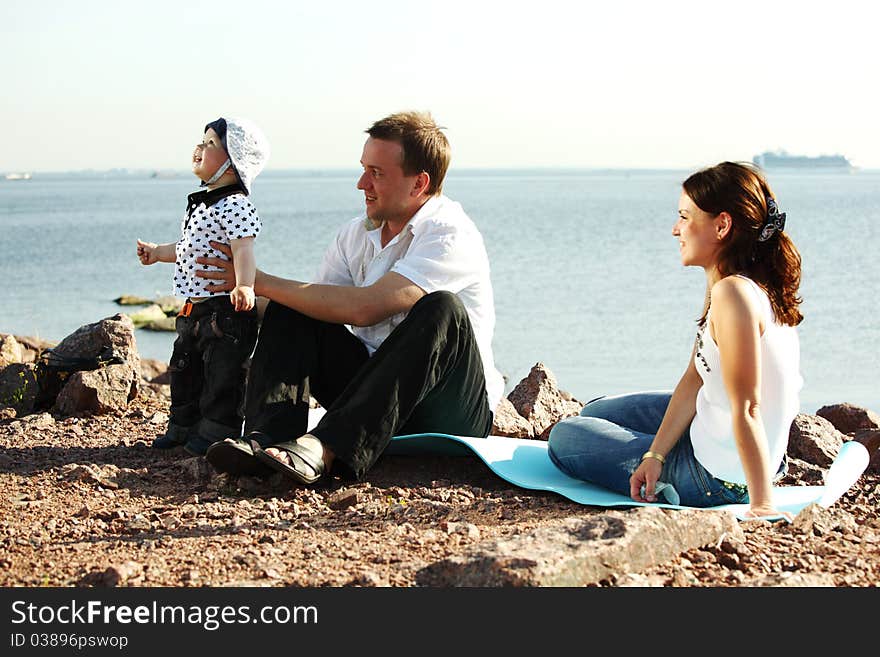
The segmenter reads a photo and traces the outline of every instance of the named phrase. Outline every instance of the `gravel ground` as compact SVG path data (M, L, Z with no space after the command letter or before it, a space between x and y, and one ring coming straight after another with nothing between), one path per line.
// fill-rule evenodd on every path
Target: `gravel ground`
M292 487L278 477L266 481L217 475L204 461L177 450L163 453L148 446L167 421L168 402L160 386L148 387L123 415L62 418L44 414L0 420L0 586L374 586L413 587L420 569L486 539L524 533L566 517L602 513L599 509L577 505L558 495L518 489L499 478L474 457L385 456L360 484L331 478L315 488ZM743 522L745 541L692 550L641 573L623 573L597 586L709 586L793 585L856 587L875 586L880 578L880 520L877 516L880 476L866 473L820 522L796 523Z

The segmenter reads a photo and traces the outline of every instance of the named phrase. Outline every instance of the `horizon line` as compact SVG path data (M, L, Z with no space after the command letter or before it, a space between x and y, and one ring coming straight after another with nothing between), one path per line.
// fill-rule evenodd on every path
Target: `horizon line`
M676 172L703 169L706 165L682 166L638 166L536 165L496 166L484 165L482 166L461 166L449 169L448 175L458 171L480 172L485 171L614 171L631 171L652 172L663 171ZM61 175L118 173L123 174L143 174L161 176L181 176L192 175L190 169L143 167L117 167L99 168L88 167L77 169L53 169L49 170L17 169L0 170L0 176L15 175ZM333 165L316 167L290 167L266 168L262 174L271 173L335 172L346 173L361 170L356 166ZM763 171L770 172L790 172L809 173L840 172L836 169L819 167L815 169L779 167ZM863 167L853 166L848 172L867 172L880 171L880 167Z

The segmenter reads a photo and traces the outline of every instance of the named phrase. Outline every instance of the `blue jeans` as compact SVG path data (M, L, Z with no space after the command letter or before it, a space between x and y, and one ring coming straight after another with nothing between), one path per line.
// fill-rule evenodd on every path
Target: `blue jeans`
M670 392L643 392L600 398L589 402L578 417L566 418L555 425L549 436L548 452L555 465L569 475L629 496L631 475L640 463L642 454L649 449L671 399ZM668 503L696 507L707 507L733 503L748 503L748 494L745 486L725 482L713 476L695 458L687 429L666 457L659 479L665 486L658 485L658 497L664 497Z

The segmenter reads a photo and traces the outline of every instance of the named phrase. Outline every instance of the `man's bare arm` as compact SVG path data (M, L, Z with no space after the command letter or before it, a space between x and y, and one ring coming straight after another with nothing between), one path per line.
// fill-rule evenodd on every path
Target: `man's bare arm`
M359 326L367 326L375 324L395 314L408 311L426 292L399 273L389 272L372 285L361 287L307 283L278 277L256 269L255 293L322 321ZM198 276L219 281L206 288L212 291L230 291L235 285L234 264L226 259L202 257L197 262L218 267L221 271L197 271ZM212 243L213 247L231 257L231 253L226 246Z

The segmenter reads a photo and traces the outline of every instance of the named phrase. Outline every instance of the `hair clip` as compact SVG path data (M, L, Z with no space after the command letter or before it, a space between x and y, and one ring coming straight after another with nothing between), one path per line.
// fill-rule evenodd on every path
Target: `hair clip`
M775 199L769 197L768 202L768 213L757 240L761 242L767 241L774 233L782 231L785 227L786 213L779 213Z

